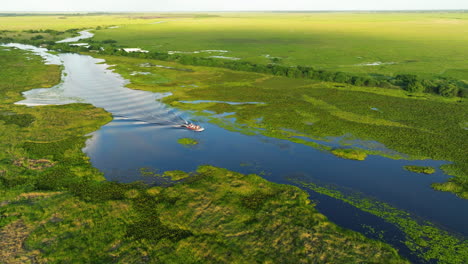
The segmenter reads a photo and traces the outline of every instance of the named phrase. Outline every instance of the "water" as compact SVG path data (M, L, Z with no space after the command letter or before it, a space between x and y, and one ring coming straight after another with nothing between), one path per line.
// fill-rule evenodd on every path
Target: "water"
M26 99L16 103L31 106L39 105L56 104L58 105L76 102L90 103L97 107L103 108L114 115L141 121L166 125L180 125L185 123L184 119L180 116L176 110L169 108L157 100L171 94L158 94L144 91L125 88L127 81L122 78L117 74L108 69L108 65L100 64L103 60L76 54L60 54L58 56L65 66L62 83L50 89L35 89L24 93Z
M141 176L139 172L140 168L149 168L160 171L175 170L193 171L200 165L208 164L244 173L257 173L268 180L279 183L292 184L290 177L298 177L310 181L336 185L358 191L437 224L446 229L468 237L468 203L449 193L437 192L431 189L430 184L434 182L443 182L450 178L439 170L434 175L424 175L412 173L403 169L403 165L440 166L446 162L429 160L419 161L394 160L378 156L370 156L364 161L356 161L340 159L327 152L287 141L260 136L249 136L239 133L231 132L209 123L201 124L207 129L202 134L175 127L182 122L181 114L158 101L158 99L171 94L159 94L125 88L127 81L111 71L101 60L77 54L61 54L56 57L64 66L63 83L49 89L35 89L25 93L26 99L17 103L29 105L54 104L64 104L74 102L87 102L111 112L116 118L111 122L92 134L84 150L90 158L93 165L104 173L107 179L125 182L141 181L152 182L151 178ZM387 231L386 241L398 247L402 253L411 258L408 250L401 242L403 234L393 226L372 215L361 211L338 200L309 191L312 199L318 201L317 208L337 224L357 231L364 232L363 224L372 226L378 230ZM188 147L178 144L177 140L184 137L195 138L200 144Z
M88 31L91 31L90 30L86 30L78 32L80 35L76 37L69 38L55 42L58 43L68 43L80 41L80 40L90 38L94 36L94 34Z
M6 44L3 44L0 46L16 48L29 51L35 54L40 56L44 59L44 63L48 65L61 65L62 63L59 57L55 55L51 54L47 52L48 50L44 48L39 48L34 46L16 43L10 43Z

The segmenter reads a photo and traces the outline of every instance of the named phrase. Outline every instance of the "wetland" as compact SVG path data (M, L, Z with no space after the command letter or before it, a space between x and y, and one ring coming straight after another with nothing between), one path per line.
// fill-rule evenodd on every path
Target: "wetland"
M138 260L187 263L273 261L308 263L316 261L343 263L367 261L397 263L408 261L419 263L463 263L468 257L466 237L468 217L466 159L467 134L462 125L468 116L466 101L429 94L420 95L396 89L371 88L219 68L187 65L174 62L88 52L51 54L30 46L12 44L0 49L3 63L10 66L2 69L2 105L0 120L3 153L1 157L1 238L15 239L6 230L15 227L24 231L16 239L27 245L18 253L2 253L0 260L7 263L14 258L44 257L56 263L78 258L70 250L71 246L82 250L81 261L132 262ZM207 130L198 134L179 127L186 119L201 125ZM199 49L216 53L214 45ZM28 73L21 83L13 77ZM47 231L58 235L56 239L48 238ZM95 225L104 226L107 237Z

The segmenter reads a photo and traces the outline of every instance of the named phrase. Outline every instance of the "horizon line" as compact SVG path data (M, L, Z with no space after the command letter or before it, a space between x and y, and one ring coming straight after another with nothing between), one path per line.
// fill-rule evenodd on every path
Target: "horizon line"
M50 13L54 14L71 13L175 13L173 12L192 13L204 12L213 13L219 13L250 12L292 12L296 13L305 12L426 12L449 11L468 11L468 9L463 8L461 9L360 9L326 10L262 10L189 10L177 10L155 11L104 11L100 10L90 11L44 11L45 10L37 11L4 11L0 10L0 13Z

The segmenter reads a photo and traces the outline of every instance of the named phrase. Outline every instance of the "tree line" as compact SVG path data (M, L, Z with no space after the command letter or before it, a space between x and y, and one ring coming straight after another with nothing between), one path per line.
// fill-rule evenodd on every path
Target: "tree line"
M396 89L400 88L409 92L416 93L423 93L421 92L436 94L446 97L468 97L468 84L462 81L447 77L424 78L411 74L399 74L395 76L389 76L379 75L375 76L365 75L357 75L351 73L318 69L308 66L293 66L281 65L276 63L264 64L259 64L247 61L239 60L227 60L215 58L209 58L183 54L169 54L165 52L128 53L119 48L115 47L116 41L110 39L101 41L101 42L90 40L90 47L71 47L65 43L56 43L35 38L28 41L22 40L23 43L36 45L45 44L51 49L63 52L80 52L95 51L101 54L134 57L167 61L174 61L186 65L214 67L226 68L231 70L253 72L293 78L311 79L314 80L347 84L358 86L390 88ZM79 29L72 29L71 32L77 32ZM0 42L5 42L5 38L3 41L0 36ZM53 33L43 31L38 33Z
M409 92L418 93L424 92L429 93L438 94L445 97L468 97L468 85L462 81L446 77L439 77L431 79L422 78L416 75L408 74L401 74L394 76L367 76L355 75L351 73L331 71L321 69L317 69L309 66L291 66L281 65L273 63L269 64L259 64L247 61L237 60L228 60L213 58L200 57L183 54L174 54L170 55L162 52L136 53L128 53L122 50L114 48L108 48L104 50L99 50L99 53L107 55L114 55L153 59L165 61L174 61L186 65L214 67L219 67L239 71L254 72L292 78L300 78L339 83L370 87L395 88L400 88ZM114 43L110 40L105 40L104 43ZM92 46L88 49L99 49Z

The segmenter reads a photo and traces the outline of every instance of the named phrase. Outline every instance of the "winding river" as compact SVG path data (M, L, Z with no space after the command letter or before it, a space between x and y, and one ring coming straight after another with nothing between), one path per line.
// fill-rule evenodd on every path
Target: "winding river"
M47 63L63 64L64 72L61 84L49 89L36 89L23 93L26 99L17 103L31 106L80 102L93 104L113 114L114 120L92 134L84 151L90 158L93 165L104 173L107 179L124 182L147 181L151 179L140 174L141 167L160 171L175 170L193 171L200 165L207 164L245 173L256 173L270 181L286 184L294 184L291 178L300 178L307 181L336 186L364 194L408 212L420 219L427 220L448 231L466 238L468 234L468 203L452 194L431 190L430 183L446 181L449 177L439 170L434 175L422 175L409 172L403 169L403 165L439 166L447 162L430 160L411 161L391 159L379 156L370 156L364 162L341 159L329 153L289 141L259 136L251 136L229 131L209 123L202 124L207 130L201 134L175 127L189 117L188 113L180 113L157 100L171 94L161 94L129 89L124 86L129 82L109 69L102 60L80 54L67 54L51 55L44 49L18 44L10 44L7 46L30 50L44 57ZM308 190L312 200L317 201L317 209L338 225L364 233L369 237L376 238L376 233L366 233L366 225L385 232L384 240L398 248L402 254L416 262L420 262L402 242L404 234L394 226L375 216L355 208L339 200ZM177 140L183 137L192 137L199 141L198 145L189 147L178 144Z

